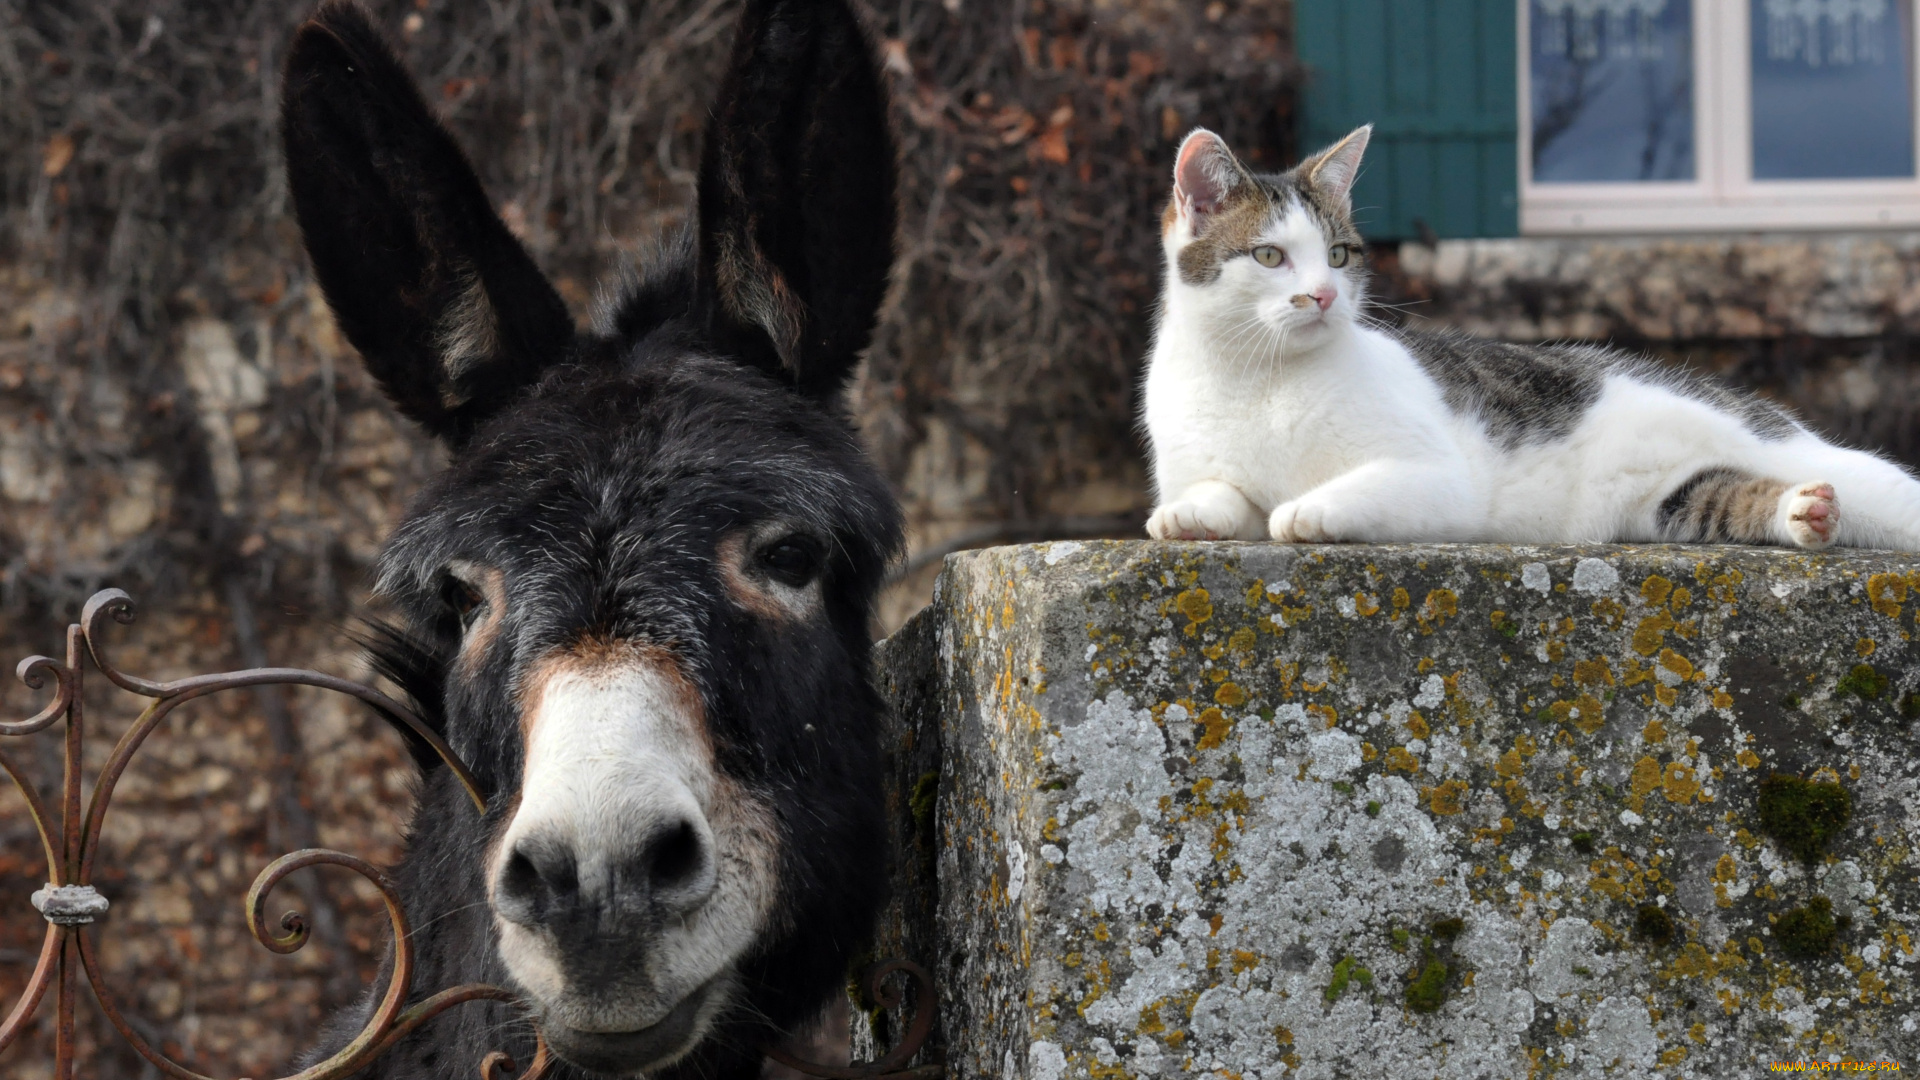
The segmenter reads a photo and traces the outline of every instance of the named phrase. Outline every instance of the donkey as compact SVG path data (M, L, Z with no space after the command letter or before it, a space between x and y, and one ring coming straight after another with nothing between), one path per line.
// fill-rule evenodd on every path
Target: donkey
M392 875L415 928L419 992L480 980L517 989L559 1062L552 1076L759 1077L763 1049L820 1016L871 930L885 885L878 696L868 681L871 605L903 537L899 509L845 414L841 393L871 335L894 255L894 157L873 50L847 0L748 0L704 139L695 213L678 245L631 283L595 331L578 331L556 292L496 214L468 161L368 18L350 3L326 3L298 30L285 71L282 121L290 191L316 277L343 331L394 405L450 449L450 463L416 498L381 553L377 586L400 614L371 634L375 663L405 690L475 773L489 800L483 817L428 752L404 859ZM362 1076L473 1078L491 1048L528 1060L534 1035L517 1010L469 1004L419 1029ZM370 1015L366 1004L336 1019L327 1046L340 1047Z

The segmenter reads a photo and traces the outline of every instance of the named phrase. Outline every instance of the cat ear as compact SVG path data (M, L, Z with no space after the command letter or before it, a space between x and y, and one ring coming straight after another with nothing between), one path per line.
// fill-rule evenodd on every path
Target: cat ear
M1342 202L1346 202L1358 173L1363 153L1370 139L1372 125L1368 124L1356 129L1338 143L1302 163L1302 171L1308 182Z
M1185 138L1178 152L1175 170L1175 199L1181 213L1189 218L1195 233L1199 233L1206 218L1222 210L1230 193L1244 180L1244 173L1238 161L1220 137L1204 128L1197 128Z

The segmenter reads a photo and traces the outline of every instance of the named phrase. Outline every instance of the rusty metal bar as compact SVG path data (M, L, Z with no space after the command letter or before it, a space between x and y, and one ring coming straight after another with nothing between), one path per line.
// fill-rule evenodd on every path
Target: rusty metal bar
M72 1080L75 1063L75 983L83 976L109 1022L139 1056L175 1080L216 1080L168 1058L144 1038L120 1010L102 974L88 928L110 905L91 884L105 819L118 781L144 742L180 704L224 690L269 685L307 685L353 696L406 726L431 746L463 785L482 814L487 802L474 776L440 736L400 703L364 685L311 670L259 668L158 682L126 674L110 663L102 642L103 619L129 624L136 614L132 598L118 588L95 593L67 633L65 664L42 655L21 661L16 675L32 690L54 680L52 700L26 721L0 724L0 737L28 737L66 720L58 828L47 803L12 758L0 751L0 769L24 795L47 860L49 882L33 899L48 924L43 946L24 993L0 1022L0 1054L19 1039L51 990L56 1001L55 1080ZM308 866L335 865L363 876L381 892L393 933L394 956L384 995L366 1027L335 1055L283 1080L341 1080L390 1050L400 1039L447 1010L470 1001L519 1002L510 990L481 983L446 988L407 1008L415 966L410 926L392 881L375 866L345 853L307 848L275 859L259 873L248 893L245 918L257 941L274 953L294 953L306 944L310 931L299 912L287 912L274 931L265 921L266 898L285 877ZM929 1080L943 1074L939 1064L906 1067L931 1034L937 997L929 974L909 961L891 960L870 968L864 981L869 997L887 1009L899 1006L903 995L886 977L903 973L916 987L912 1025L898 1046L873 1063L827 1067L798 1059L777 1047L766 1050L767 1057L819 1080ZM112 750L83 809L84 667L89 662L116 688L153 700ZM485 1055L479 1080L540 1080L554 1064L543 1037L526 1071L514 1078L516 1063L502 1050Z

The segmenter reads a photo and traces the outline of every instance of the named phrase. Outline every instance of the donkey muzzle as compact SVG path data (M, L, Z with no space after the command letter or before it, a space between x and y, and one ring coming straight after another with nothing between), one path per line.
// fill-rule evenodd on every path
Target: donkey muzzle
M527 830L514 844L494 885L494 908L501 917L531 929L544 930L563 941L625 935L695 911L713 895L716 879L712 831L697 807L665 807L627 814L633 836L610 837L560 828ZM616 841L610 851L604 841Z
M670 658L636 647L593 647L551 656L530 673L520 715L526 753L519 801L489 860L489 889L502 958L511 977L531 1000L557 1052L578 1064L610 1073L665 1064L696 1044L730 993L732 965L760 933L771 905L776 846L757 806L717 772L699 700Z

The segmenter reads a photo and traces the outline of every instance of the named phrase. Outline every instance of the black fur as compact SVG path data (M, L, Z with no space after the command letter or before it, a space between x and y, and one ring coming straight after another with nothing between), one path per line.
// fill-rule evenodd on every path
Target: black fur
M523 750L514 706L520 678L537 657L589 636L638 640L669 651L697 688L721 772L773 808L783 831L777 916L739 968L740 994L717 1028L687 1059L647 1075L658 1080L758 1077L761 1048L818 1013L869 934L885 885L877 729L883 705L869 684L868 617L903 530L897 506L836 401L867 343L886 286L893 245L893 158L880 82L862 28L843 0L750 0L705 144L696 224L594 335L577 335L555 293L493 213L464 157L358 8L329 2L298 33L287 68L284 115L289 174L302 230L338 322L399 408L453 447L453 463L418 496L382 555L382 584L405 624L368 632L377 668L400 684L490 792L487 816L477 816L449 770L427 765L405 859L394 872L414 928L417 997L465 981L503 982L481 860L516 805ZM824 541L823 612L811 622L774 620L729 598L715 554L721 539L780 521ZM486 1051L506 1048L524 1064L532 1052L531 1026L504 1006L466 1005L426 1025L363 1075L388 1078L473 1077ZM459 625L444 601L447 566L457 560L504 574L506 606L484 648L460 656ZM336 1021L333 1048L357 1031L371 1003ZM553 1076L587 1075L562 1062Z
M845 380L844 358L865 348L888 283L864 268L892 260L894 188L884 95L857 20L840 3L749 4L710 125L698 187L699 220L704 235L729 238L727 243L702 246L698 261L701 304L711 335L735 355L795 380L803 393L836 396ZM731 277L748 287L726 287Z
M444 691L449 662L444 641L418 637L397 626L371 621L359 632L349 636L366 651L374 671L401 689L417 717L444 738L446 730ZM444 764L437 751L412 728L395 717L387 717L401 736L417 766L425 773Z
M330 2L299 30L288 59L283 94L283 125L290 189L314 269L342 328L400 410L438 436L457 442L540 376L573 341L573 325L564 303L496 214L460 148L431 113L405 69L356 6ZM480 287L494 316L489 325L473 328L488 347L450 369L440 349L449 324L473 287Z

